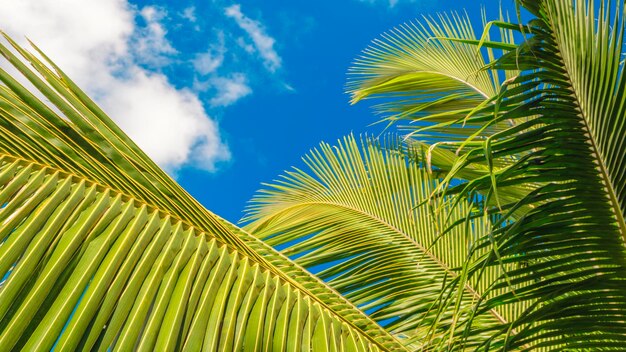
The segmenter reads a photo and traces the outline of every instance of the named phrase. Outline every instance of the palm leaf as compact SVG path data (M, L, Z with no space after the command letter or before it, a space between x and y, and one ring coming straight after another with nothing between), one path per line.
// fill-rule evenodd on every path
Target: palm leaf
M444 201L429 205L421 205L438 186L439 180L418 163L411 162L402 143L392 138L383 143L371 138L363 138L359 144L351 135L334 147L324 144L305 158L310 172L297 170L288 173L259 193L253 200L245 220L253 222L246 227L252 233L277 248L303 266L314 271L324 268L316 274L396 335L407 338L421 348L460 348L483 344L486 339L481 330L513 317L520 308L491 312L491 316L475 320L472 327L456 323L462 317L471 315L472 300L480 299L480 292L499 276L500 268L493 268L479 279L466 285L460 295L443 289L448 281L457 279L474 237L481 237L489 222L482 218L472 218L467 203L452 207ZM452 223L461 223L444 236L444 230ZM443 216L436 217L431 207L440 208ZM457 339L457 335L465 334L467 340Z
M400 343L333 290L257 239L207 211L161 170L66 76L49 61L43 62L7 38L22 59L1 44L0 53L54 106L49 106L0 68L0 205L1 233L0 258L0 345L2 349L119 350L200 350L310 350L405 350Z
M507 129L519 121L502 119L495 123L486 124L498 108L498 100L503 87L516 85L511 81L518 75L517 67L508 67L504 70L495 69L487 62L493 62L498 54L515 49L513 28L520 28L503 22L507 16L501 12L499 21L487 22L483 11L483 23L486 29L479 41L467 16L453 15L439 15L438 20L426 17L424 25L418 22L404 25L377 39L351 67L348 88L353 104L364 98L376 98L385 101L375 107L379 113L385 113L392 124L398 120L407 120L409 123L399 123L399 130L410 132L406 137L416 142L427 143L426 166L436 165L440 170L445 172L457 164L455 177L469 180L490 170L508 166L517 159L519 155L512 155L508 158L493 158L483 160L482 165L475 158L471 166L458 167L463 160L459 161L469 147L479 145L484 147L487 137ZM511 201L527 194L533 187L504 187L496 192L498 202ZM494 24L503 27L500 31L501 44L491 41L489 30Z
M456 14L448 15L443 14L435 18L425 17L422 22L413 22L402 25L374 41L355 62L350 69L347 89L354 103L366 98L382 98L385 102L374 107L391 123L400 120L408 120L409 124L401 124L400 128L415 133L417 128L437 122L448 122L450 130L446 131L438 128L438 133L446 135L449 140L458 134L454 129L464 125L462 137L470 130L479 135L496 132L503 126L493 125L486 131L479 130L480 125L469 124L464 119L491 101L498 93L501 82L497 70L485 70L486 60L493 61L495 56L493 47L487 47L485 55L468 42L476 41L476 36L467 15L463 16ZM502 38L512 43L513 37L510 30L503 30L501 34ZM504 71L504 77L509 78L515 75L515 70ZM482 45L490 42L488 31ZM506 49L510 46L502 44Z

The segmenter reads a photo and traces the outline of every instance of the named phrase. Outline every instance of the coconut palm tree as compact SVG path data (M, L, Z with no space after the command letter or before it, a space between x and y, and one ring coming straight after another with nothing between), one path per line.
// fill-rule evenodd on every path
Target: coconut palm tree
M624 243L626 127L623 58L624 4L559 0L519 1L534 17L522 26L504 17L485 24L485 34L476 37L466 17L450 15L406 25L383 36L356 61L348 88L354 100L382 97L384 102L376 107L388 123L410 129L406 137L347 137L333 147L325 143L305 158L309 169L289 172L255 197L241 230L203 207L151 161L76 85L34 46L35 55L6 37L9 45L0 45L0 55L24 77L20 79L0 70L0 350L273 350L284 351L533 350L622 349L626 344L626 254ZM492 40L489 28L501 30Z
M368 98L383 99L375 108L387 123L407 132L402 139L347 138L334 147L324 144L305 158L309 171L291 171L257 195L248 211L247 230L313 271L325 268L316 274L407 345L428 350L624 350L626 343L626 79L624 72L625 3L612 1L522 0L517 2L532 18L525 25L501 15L498 20L484 23L485 32L477 37L465 16L449 15L406 24L374 41L352 67L348 89L354 103Z

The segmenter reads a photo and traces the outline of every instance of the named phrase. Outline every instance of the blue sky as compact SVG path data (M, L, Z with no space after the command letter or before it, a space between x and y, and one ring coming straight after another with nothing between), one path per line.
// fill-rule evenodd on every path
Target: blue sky
M0 23L13 37L30 37L95 98L125 131L207 208L233 222L238 220L246 203L261 186L292 166L303 166L299 158L322 141L332 142L349 133L378 133L379 127L368 127L375 119L366 103L350 107L344 88L347 70L353 60L370 41L391 28L426 14L466 10L476 25L480 25L480 9L483 4L492 19L497 15L499 1L399 0L284 1L268 0L232 2L219 0L191 1L64 0L50 1L28 0L18 1L0 0L4 11L0 15ZM514 8L511 1L502 1L507 9Z

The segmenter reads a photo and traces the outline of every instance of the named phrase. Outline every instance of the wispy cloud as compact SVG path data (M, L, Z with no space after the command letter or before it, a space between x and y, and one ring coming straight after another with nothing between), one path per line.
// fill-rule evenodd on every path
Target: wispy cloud
M196 75L193 87L197 92L207 92L210 97L208 102L211 108L223 108L234 104L242 98L251 94L252 90L248 82L248 78L246 74L242 72L232 72L231 69L220 69L224 63L225 57L227 50L225 42L225 35L223 31L219 30L216 35L216 41L211 44L207 51L196 54L192 62Z
M208 116L197 93L187 89L176 88L159 69L178 53L167 39L167 30L163 23L168 13L163 9L149 6L138 11L125 0L94 0L87 2L79 0L55 1L21 0L12 2L0 10L0 22L5 30L17 39L27 36L40 46L51 58L94 97L120 126L160 165L173 172L185 165L192 165L212 171L218 162L229 159L230 155L227 146L222 142L217 122ZM237 89L231 89L231 96L236 96Z
M186 8L181 12L181 16L187 20L192 23L195 23L197 20L196 13L196 9L194 6L190 6Z
M201 31L201 27L197 15L197 11L195 6L190 6L185 8L181 11L178 14L179 17L187 21L196 32L200 32Z
M271 74L271 80L277 82L277 87L289 87L281 78L282 60L274 48L276 40L270 36L262 23L243 14L240 5L236 4L222 10L221 14L226 22L218 25L205 32L210 43L207 49L193 55L191 62L195 72L193 89L207 99L208 104L211 108L220 109L234 104L253 93L253 87L260 77Z
M282 64L282 60L281 58L274 49L275 39L267 34L265 28L260 21L253 20L242 13L240 4L235 4L225 9L225 15L235 20L238 26L245 31L252 41L255 49L263 60L265 66L270 72L274 72L280 68Z
M170 63L170 57L176 54L177 52L166 38L167 31L161 21L168 15L164 9L151 6L146 6L140 10L139 14L144 24L143 26L136 26L135 33L131 38L132 45L131 46L137 60L144 64L156 67L162 67Z
M209 82L214 88L216 92L215 96L210 101L211 106L216 107L223 107L231 105L240 99L252 93L252 89L248 85L246 76L241 73L235 73L227 77L214 77Z
M222 52L210 50L207 52L196 54L196 55L193 61L193 65L195 69L199 74L204 75L210 74L220 67L223 62L224 57Z
M197 73L204 76L213 73L222 65L226 51L224 33L219 31L217 35L217 41L211 45L206 52L198 53L195 56L192 63Z

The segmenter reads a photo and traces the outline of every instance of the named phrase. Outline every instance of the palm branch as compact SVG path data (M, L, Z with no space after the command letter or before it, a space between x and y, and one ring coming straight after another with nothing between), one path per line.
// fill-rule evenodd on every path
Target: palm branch
M375 106L375 111L391 124L396 122L401 130L405 130L418 137L425 127L435 122L443 124L435 131L430 131L429 136L435 134L439 137L446 137L448 141L463 137L470 129L477 135L487 135L503 129L507 124L492 125L483 131L484 126L463 119L484 105L488 105L500 89L501 81L516 76L516 70L492 70L484 68L501 50L486 44L485 53L478 51L472 41L476 40L476 35L467 15L451 14L441 14L436 17L425 17L420 21L406 23L382 35L380 39L375 39L350 68L347 89L353 104L365 99L377 98L385 101ZM513 45L513 31L504 28L499 35L505 42L496 47L509 48ZM483 42L492 43L487 32ZM501 13L501 20L506 16Z
M413 155L399 139L391 137L382 141L368 137L361 138L360 143L351 135L335 146L323 144L304 158L309 171L294 169L258 193L247 212L248 230L316 274L395 335L412 342L413 346L428 349L463 349L482 345L489 338L482 332L516 317L516 309L493 310L487 315L473 321L471 327L459 322L470 317L473 302L482 299L482 293L501 273L501 268L491 268L479 279L465 282L461 293L446 288L446 282L459 280L460 269L470 251L475 238L483 237L491 219L472 216L469 202L452 205L446 199L424 204L440 183L439 177L429 173L422 163L408 157Z
M41 60L6 37L13 49L0 44L3 66L9 64L25 76L20 82L0 68L0 261L0 344L2 350L204 350L309 350L400 351L406 349L397 340L328 286L259 240L206 210L158 167L59 69L40 52Z

